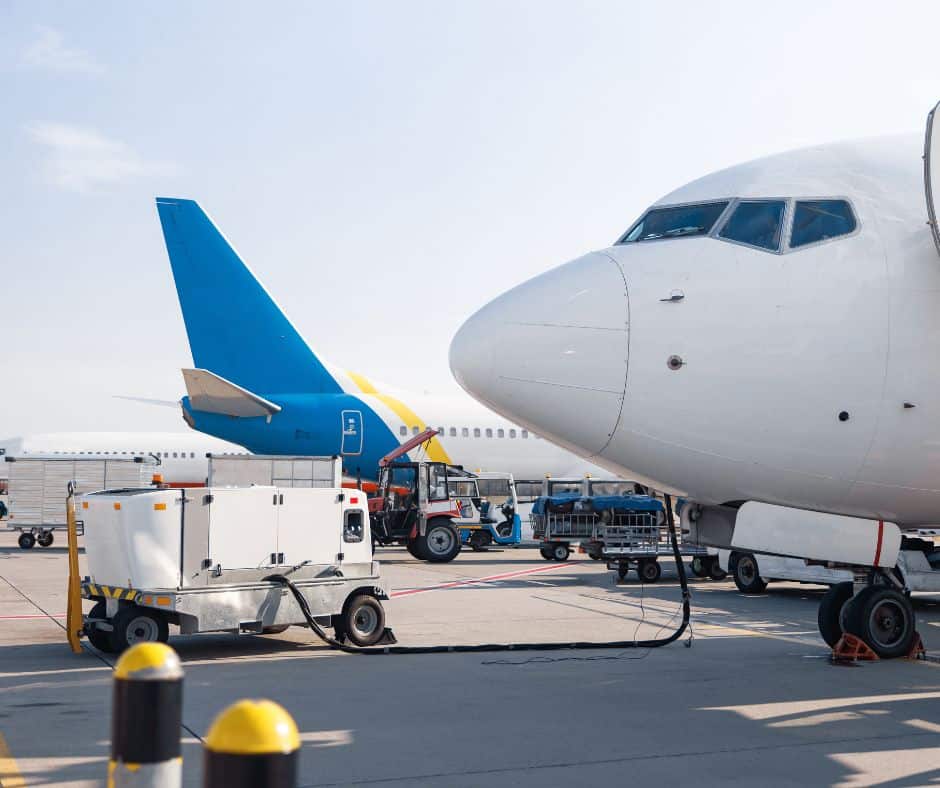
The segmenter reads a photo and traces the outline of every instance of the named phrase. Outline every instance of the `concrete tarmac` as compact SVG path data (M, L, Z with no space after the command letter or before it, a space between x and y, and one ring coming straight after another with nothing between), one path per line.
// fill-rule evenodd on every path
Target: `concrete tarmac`
M321 645L308 629L294 628L278 636L170 636L186 670L183 721L185 785L200 785L202 738L217 711L243 696L271 698L290 710L301 732L300 786L506 786L727 784L752 785L921 785L940 782L940 665L932 661L886 661L846 667L832 665L814 622L822 587L775 583L765 595L741 596L730 581L693 580L693 628L666 648L366 657L339 654ZM463 554L449 565L418 563L402 549L383 549L377 554L396 594L386 605L388 621L402 644L645 639L668 633L679 622L679 594L673 562L665 562L662 581L643 587L632 574L623 585L603 565L574 554L566 564L547 563L532 548ZM20 551L12 534L0 533L0 785L104 785L110 737L111 657L87 645L81 655L71 655L64 638L66 555L63 546ZM930 652L940 655L940 606L928 599L917 600L918 625Z

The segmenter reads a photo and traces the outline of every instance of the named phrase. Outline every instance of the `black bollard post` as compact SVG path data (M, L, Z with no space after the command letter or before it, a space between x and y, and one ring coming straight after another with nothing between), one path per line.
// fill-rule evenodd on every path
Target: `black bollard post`
M160 643L148 642L134 645L122 655L115 666L112 711L111 757L108 772L108 788L181 788L182 764L180 740L183 672L177 655L170 646Z
M299 734L294 720L286 710L278 704L267 700L241 700L230 706L218 715L211 726L205 740L203 788L295 788L297 779L297 756L300 745Z

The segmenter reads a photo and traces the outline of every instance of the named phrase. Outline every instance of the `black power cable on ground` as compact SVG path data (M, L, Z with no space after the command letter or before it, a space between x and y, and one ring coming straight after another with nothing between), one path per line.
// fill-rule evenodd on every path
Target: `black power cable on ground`
M304 595L291 580L283 575L269 575L265 580L280 583L291 591L309 626L319 638L329 645L346 653L368 655L460 653L500 652L511 651L595 650L608 649L653 648L667 645L678 640L689 625L691 610L691 597L684 565L679 549L671 496L666 493L665 498L667 523L682 593L682 621L676 630L666 637L647 640L626 640L602 642L579 641L566 643L562 642L505 644L410 646L391 646L353 647L340 642L327 634L314 618Z

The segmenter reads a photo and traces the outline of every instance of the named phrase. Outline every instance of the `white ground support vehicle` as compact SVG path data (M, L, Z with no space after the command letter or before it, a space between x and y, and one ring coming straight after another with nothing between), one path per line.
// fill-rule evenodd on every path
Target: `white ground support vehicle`
M347 639L360 646L390 641L381 600L389 597L377 563L373 559L366 493L342 488L341 461L336 458L258 458L256 471L264 482L274 478L285 483L179 489L104 490L80 497L78 512L85 522L85 544L88 575L82 582L82 596L96 602L85 620L85 632L95 647L117 653L137 641L167 641L169 624L178 626L181 634L215 631L239 633L273 633L308 623L295 598L276 576L287 577L305 598L318 624L334 627L338 640ZM224 460L210 457L210 478L217 483ZM239 458L243 471L252 458ZM314 479L330 486L311 486Z
M841 583L854 581L854 573L848 568L830 567L818 562L810 562L803 559L734 550L720 549L718 553L720 566L732 576L738 589L743 593L762 593L769 582L786 581L833 586ZM903 536L894 573L900 582L911 591L937 591L940 566L940 554L931 538L935 533L925 528Z
M20 457L6 456L4 465L8 475L8 509L6 529L20 532L18 543L21 548L30 549L38 543L43 548L53 544L55 531L66 531L66 500L68 483L72 482L77 494L108 488L141 487L149 485L159 468L156 460L150 457L127 457L110 459L37 457Z

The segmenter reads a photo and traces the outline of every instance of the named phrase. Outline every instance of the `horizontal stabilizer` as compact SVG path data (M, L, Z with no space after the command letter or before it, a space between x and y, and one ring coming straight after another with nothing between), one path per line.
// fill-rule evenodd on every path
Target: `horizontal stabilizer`
M192 410L246 418L251 417L270 416L280 411L281 407L207 370L201 369L183 369L182 372Z

